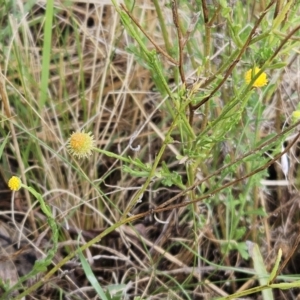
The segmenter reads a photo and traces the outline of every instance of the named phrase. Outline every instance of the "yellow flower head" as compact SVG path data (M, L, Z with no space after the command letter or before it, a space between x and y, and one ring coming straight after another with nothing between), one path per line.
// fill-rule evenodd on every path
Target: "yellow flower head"
M16 177L17 176L12 176L8 182L8 187L13 191L18 191L21 187L21 183L22 185L20 178Z
M69 153L80 158L87 157L91 154L95 144L94 137L91 132L85 133L84 131L82 132L74 132L71 136L69 140L68 146L67 146Z
M292 120L294 123L300 120L300 110L295 110L297 111L293 111L292 116Z
M264 86L268 83L267 76L265 72L264 72L254 81L253 86L254 87L260 87ZM249 84L254 76L260 71L260 68L256 67L255 66L254 70L252 69L248 70L245 74L245 80L247 84Z

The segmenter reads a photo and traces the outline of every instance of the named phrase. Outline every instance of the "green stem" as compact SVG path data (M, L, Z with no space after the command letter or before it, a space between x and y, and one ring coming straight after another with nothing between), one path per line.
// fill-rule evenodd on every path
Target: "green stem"
M150 171L148 170L150 169L143 164L136 161L132 159L127 158L112 152L108 151L98 148L94 147L96 148L93 148L94 151L105 155L109 157L117 159L122 161L128 164L133 164L137 167L141 169L146 172Z
M173 121L166 135L165 139L161 148L155 159L146 181L142 187L134 196L127 207L122 217L122 220L127 217L128 214L131 210L142 197L145 191L148 187L155 174L157 167L166 148L171 139L171 134L177 124L177 121L180 115L180 112L178 112Z
M165 19L162 14L161 9L159 5L159 4L158 0L153 0L153 1L156 11L158 18L162 33L165 44L166 49L169 54L171 55L172 51L172 46L169 40L169 35L167 31L165 23Z
M53 244L52 248L48 251L47 255L44 259L38 260L35 263L32 270L27 274L19 279L17 283L14 286L4 293L1 299L8 299L7 297L15 290L25 281L41 272L46 271L57 251L58 245L58 229L54 218L51 212L50 207L46 205L41 195L35 191L32 187L29 187L23 184L21 186L30 192L39 202L42 212L46 215L48 222L50 228L52 232L52 240ZM17 296L15 299L20 299L24 296L28 295L30 292L29 288L22 293L22 294Z
M78 248L72 252L63 259L53 268L41 279L33 285L31 286L25 291L17 296L14 300L18 300L31 293L38 289L41 286L50 279L52 275L60 269L63 265L69 261L76 255L85 250L94 244L98 243L102 238L116 229L120 227L120 226L133 221L139 217L140 216L135 216L121 220L108 228L105 230L100 234L93 239L88 242L84 245L79 248ZM1 298L4 299L9 299L7 298Z
M207 6L206 0L202 0L202 7L204 18L205 24L204 54L204 62L205 60L204 69L204 74L206 78L210 72L211 67L210 62L211 42L211 25L208 18L208 14L209 14ZM201 125L201 131L203 131L206 127L208 120L209 107L208 100L205 104L204 111L203 119Z

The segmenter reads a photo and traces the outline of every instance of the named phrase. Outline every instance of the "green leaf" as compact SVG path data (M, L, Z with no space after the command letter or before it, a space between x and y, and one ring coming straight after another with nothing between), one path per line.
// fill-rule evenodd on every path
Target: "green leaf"
M2 143L0 147L0 157L2 157L3 151L7 143L9 136L9 134L8 134Z
M219 4L220 4L222 8L227 8L228 6L227 1L225 0L220 0Z
M182 179L180 175L177 172L173 171L171 172L168 168L168 167L165 162L162 162L162 173L161 171L162 178L162 182L165 186L169 186L169 187L175 184L176 185L181 186L182 184Z
M234 239L239 240L243 237L246 231L246 227L239 227L241 228L237 228L234 233Z
M112 300L119 300L124 299L125 294L124 291L126 291L126 284L112 284L107 286L107 290L111 299Z
M282 254L282 252L281 247L278 252L277 258L271 273L268 281L271 282L274 280L279 266L279 264L281 260Z
M268 285L269 281L269 275L265 267L264 261L257 244L250 241L247 241L248 251L253 261L254 268L258 277L259 282L261 286L265 286ZM262 291L263 299L273 300L273 294L271 289L266 289Z
M105 300L109 300L109 299L104 291L100 285L91 268L89 264L83 254L79 246L78 244L78 253L80 260L82 264L83 269L87 278L91 284L94 288L100 298L100 299ZM79 236L78 239L80 236L79 234Z
M141 171L133 169L132 168L125 165L123 165L123 171L130 174L130 175L138 177L148 177L149 173L150 172L145 171Z
M259 209L248 210L246 214L249 215L254 215L261 216L265 217L269 215L263 210L265 209L261 208L257 208Z
M42 69L40 89L40 108L42 109L46 103L48 87L50 68L50 56L52 49L51 43L52 39L52 33L53 29L52 27L54 11L54 0L47 0L45 20L44 35L43 51L42 58L43 56L42 63Z
M275 19L273 23L272 28L274 30L281 24L286 17L286 15L290 9L290 6L295 2L293 1L288 1L286 5L281 9L279 13Z
M246 243L244 242L239 242L241 243L237 243L237 249L242 257L243 259L247 260L249 259L249 255Z
M274 64L273 64L268 67L268 69L281 69L287 65L287 62L279 62Z
M299 289L300 285L300 281L295 281L293 282L285 283L271 284L270 287L273 288L286 289L290 289L298 287Z

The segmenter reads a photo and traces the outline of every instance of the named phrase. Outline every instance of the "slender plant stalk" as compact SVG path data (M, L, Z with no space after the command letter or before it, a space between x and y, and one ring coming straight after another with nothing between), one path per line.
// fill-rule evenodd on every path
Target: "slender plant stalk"
M13 122L9 122L10 130L12 134L12 137L16 156L20 170L22 180L26 185L27 180L26 180L24 163L23 162L19 146L15 129ZM9 101L8 98L5 86L5 78L3 74L1 68L1 64L0 67L0 93L3 103L5 113L8 119L12 118ZM29 219L30 225L31 225L35 236L36 236L37 230L37 229L34 216L32 209L29 213ZM30 209L31 205L32 205L30 197L30 195L26 189L25 191L25 195L27 203L28 209Z
M43 53L42 70L41 78L40 93L40 108L43 109L45 105L48 95L49 69L50 71L50 57L52 46L51 47L52 35L52 26L53 22L54 6L54 0L47 0L45 20L44 35Z
M165 139L162 146L153 163L152 167L150 171L147 179L140 190L135 194L133 198L130 202L125 211L121 219L125 219L131 210L136 204L143 196L144 193L153 179L157 168L162 156L163 155L168 144L171 140L171 135L174 129L177 124L177 121L180 115L179 112L173 121L165 137Z
M18 300L36 290L43 284L49 280L54 273L66 263L70 260L81 251L81 252L85 250L91 246L101 241L101 239L124 224L130 223L146 216L150 214L170 210L177 209L181 207L201 201L208 198L226 188L230 186L234 185L238 182L242 181L267 168L277 160L284 154L293 146L300 136L300 133L298 133L291 143L284 151L277 155L271 160L263 166L260 167L248 174L242 177L232 181L217 189L198 198L193 201L189 201L174 205L170 205L165 208L162 204L155 209L150 210L144 213L139 214L126 218L124 218L109 227L100 234L88 242L84 245L72 252L64 258L53 268L40 280L25 291L16 297L15 300ZM265 287L257 287L256 291L261 291ZM229 299L234 299L232 298L226 298ZM298 126L300 123L298 121Z
M169 39L169 34L166 27L165 22L165 18L164 18L162 13L160 4L158 0L153 0L153 4L154 4L157 15L161 29L163 38L164 40L166 49L169 55L172 56L172 45Z

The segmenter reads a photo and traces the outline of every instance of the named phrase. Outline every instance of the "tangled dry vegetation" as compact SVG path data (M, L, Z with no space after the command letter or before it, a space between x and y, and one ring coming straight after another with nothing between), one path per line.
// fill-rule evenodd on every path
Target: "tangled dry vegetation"
M132 38L124 29L116 12L110 1L55 1L55 13L52 30L50 75L48 83L48 97L45 103L41 103L40 84L42 68L44 1L17 1L8 15L5 5L1 9L2 27L8 30L1 35L1 98L8 96L9 106L2 105L1 135L4 139L9 134L9 142L2 153L1 170L2 176L1 189L2 193L0 231L1 254L0 261L0 278L16 283L19 277L28 273L37 259L42 258L51 245L51 235L46 219L30 195L21 190L13 195L7 190L6 182L12 174L19 173L23 181L39 190L52 209L59 226L59 248L53 260L53 265L119 220L133 196L145 182L145 178L124 172L122 162L100 154L95 154L83 161L78 161L67 154L66 145L70 133L80 129L87 129L93 132L98 147L120 154L125 154L151 164L161 147L172 120L166 101L156 89L151 74L135 51ZM226 194L221 192L208 203L200 201L194 208L199 214L200 226L196 227L189 206L146 216L130 224L121 226L87 249L84 253L97 279L103 287L110 286L117 296L111 299L132 299L136 296L146 299L211 299L218 296L223 296L257 285L251 259L246 259L235 249L223 252L226 233ZM286 179L279 164L273 164L263 180L250 192L253 202L247 203L256 209L263 208L267 214L243 217L239 215L240 222L246 229L239 241L250 240L259 244L268 271L272 268L279 248L283 250L283 258L291 256L282 274L299 274L299 251L294 247L299 233L298 146L294 144L289 153L289 171ZM275 92L269 91L264 100L266 105L258 133L261 139L272 133L278 133L297 105L299 96L299 57L296 53L285 58L288 62L285 68L273 71L272 84L279 85ZM63 266L37 290L26 299L98 299L79 260L76 256ZM134 215L151 210L181 192L179 188L152 181L142 200L130 212ZM153 1L136 1L133 13L145 29L163 49L165 45L160 29ZM180 132L176 132L162 158L170 170L175 171L186 181L185 163L175 158L181 153ZM229 141L222 144L205 162L197 177L204 178L223 164L226 155L235 155L235 145ZM216 18L219 30L214 46L216 55L212 59L213 69L217 69L226 45L224 20ZM193 83L198 74L194 71L203 62L189 48L190 53L185 57L187 81ZM176 39L171 9L166 1L161 2L170 43ZM286 291L275 291L276 299L297 299L298 289ZM171 64L163 59L164 69L169 72L168 83L174 91L177 87ZM251 5L248 16L249 22L262 10L263 2ZM234 171L234 177L222 179L224 183L246 175L246 166ZM245 188L245 182L238 182L232 189L232 195L238 199L241 190ZM203 32L194 32L193 43L203 44ZM190 13L180 7L179 12L182 20L190 20ZM221 90L224 95L233 94L235 88L229 84ZM194 119L193 128L201 128L202 115ZM177 198L174 204L190 200L187 194ZM26 286L30 286L40 279L40 275L27 281ZM221 108L216 104L213 108L213 114L217 114ZM246 299L259 299L260 295L256 294ZM256 130L254 121L248 126ZM134 140L133 135L138 129L139 133ZM183 8L195 5L184 3ZM148 48L154 48L150 42Z

